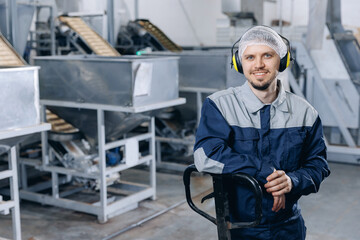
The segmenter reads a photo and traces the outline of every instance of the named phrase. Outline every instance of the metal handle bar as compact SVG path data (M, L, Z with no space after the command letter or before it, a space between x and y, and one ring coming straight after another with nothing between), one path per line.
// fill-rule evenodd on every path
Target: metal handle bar
M260 223L262 216L262 192L261 188L256 179L249 175L242 173L235 173L233 174L210 174L213 178L214 181L222 181L222 178L229 178L233 181L238 184L245 185L250 188L255 195L256 200L255 207L255 220L251 222L236 222L232 223L228 222L228 229L243 228L256 226ZM213 223L217 226L217 220L213 217L199 209L193 202L191 197L190 184L190 178L192 172L198 172L194 164L192 164L185 169L183 176L183 180L185 187L186 199L189 205L193 210Z
M185 186L185 190L186 198L187 202L191 209L192 209L196 212L210 221L216 225L216 218L215 218L204 212L198 208L196 206L193 202L191 197L190 186L190 181L191 173L194 172L198 172L194 164L192 164L185 169L183 176L183 181Z

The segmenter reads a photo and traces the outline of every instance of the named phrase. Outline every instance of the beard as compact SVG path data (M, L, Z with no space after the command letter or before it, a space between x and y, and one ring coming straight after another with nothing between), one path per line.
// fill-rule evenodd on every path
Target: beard
M267 88L271 85L272 81L270 81L264 84L265 85L260 85L260 86L255 84L253 81L249 81L253 88L257 89L258 90L263 91L267 89L269 89Z
M271 76L267 76L265 79L261 80L256 79L256 76L255 78L251 75L255 72L253 71L252 70L249 74L248 78L247 78L252 87L257 90L261 91L265 91L271 86L274 81L276 81L276 77L277 77L279 72L277 71L270 71L265 69L261 69L267 72ZM257 71L262 70L260 69L254 69Z

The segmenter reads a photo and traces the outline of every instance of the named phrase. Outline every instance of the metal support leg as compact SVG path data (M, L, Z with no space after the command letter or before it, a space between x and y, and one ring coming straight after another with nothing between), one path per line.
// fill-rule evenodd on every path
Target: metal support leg
M59 187L58 174L55 172L51 172L52 178L52 196L55 198L59 198Z
M17 168L16 157L16 148L15 146L10 149L9 169L11 169L13 173L11 178L10 179L10 188L11 198L14 202L14 206L11 211L12 212L13 230L13 239L20 240L21 240L21 234L20 213L19 201L18 182Z
M27 176L26 165L24 164L20 164L21 172L21 187L24 191L25 190L28 188L27 180Z
M151 132L150 149L150 153L152 157L151 159L150 168L150 184L153 189L154 189L154 193L152 197L152 201L156 199L156 162L155 158L156 154L155 149L155 119L153 116L151 119L151 123L149 127L149 131ZM160 154L159 152L158 154Z
M151 136L150 145L150 153L152 157L151 159L150 168L150 184L151 186L154 190L154 194L151 199L154 200L156 199L156 162L155 158L156 154L155 149L155 117L151 117L151 123L149 127L150 127Z
M41 134L41 138L42 156L42 167L44 167L48 165L49 163L48 146L48 138L47 131L42 131ZM41 105L40 113L40 117L43 122L46 122L46 107L45 105Z
M156 141L156 161L159 165L160 164L162 160L161 151L161 143L160 141Z
M55 36L55 31L54 14L54 10L52 6L49 7L50 15L50 29L51 45L51 55L56 55L55 42L56 41Z
M98 108L97 113L97 120L98 142L98 151L99 157L100 179L100 200L101 212L98 216L98 221L101 223L105 223L107 220L106 210L107 204L107 195L106 174L106 165L105 144L105 128L104 115L104 111Z

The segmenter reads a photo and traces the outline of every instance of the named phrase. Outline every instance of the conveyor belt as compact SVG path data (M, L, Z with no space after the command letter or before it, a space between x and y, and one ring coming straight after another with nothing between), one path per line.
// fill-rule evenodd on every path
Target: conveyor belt
M11 45L5 38L4 36L0 34L0 65L1 67L12 66L22 66L27 65L25 61L22 58Z
M156 38L164 47L170 51L175 52L183 51L182 50L182 48L169 39L157 26L153 25L150 21L146 20L136 20L137 23L141 26L148 32Z
M65 121L55 114L48 110L46 110L46 116L47 122L51 124L52 128L51 130L54 132L67 133L75 133L79 131L77 128L75 128L70 124Z
M66 24L81 37L81 38L95 54L103 56L120 56L120 54L105 40L91 28L79 17L66 17L62 16L58 18L62 22Z

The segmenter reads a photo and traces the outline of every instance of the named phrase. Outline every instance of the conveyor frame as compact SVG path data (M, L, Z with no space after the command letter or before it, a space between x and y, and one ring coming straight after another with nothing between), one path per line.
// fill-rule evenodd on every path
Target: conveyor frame
M104 114L105 111L118 111L132 113L143 112L185 103L185 99L178 98L174 100L140 107L126 107L110 105L70 102L47 100L41 100L42 110L42 114L45 115L45 110L46 106L53 106L69 108L92 109L97 111L98 143L99 167L100 171L97 173L84 173L75 170L57 166L53 166L49 165L51 156L47 140L47 133L42 133L42 150L43 152L42 161L37 162L25 160L21 163L25 165L32 165L40 170L51 173L51 184L52 194L48 195L34 191L25 184L24 188L20 192L20 197L28 200L83 212L96 215L100 223L105 223L110 218L114 216L137 207L139 202L148 198L156 199L156 177L155 148L155 139L154 116L151 119L147 133L138 135L113 142L106 142ZM149 167L149 185L143 185L135 184L136 187L143 187L144 189L118 200L110 202L112 200L107 197L108 188L107 183L107 176L113 173L116 173L146 163ZM60 181L67 182L59 178L59 174L70 176L75 176L93 179L98 179L100 183L100 200L93 204L63 198L59 191ZM138 158L136 163L129 165L126 162L127 155L125 155L125 163L121 163L113 167L106 167L106 150L121 146L125 146L126 153L127 143L135 141L139 144L139 141L149 140L149 154L145 156Z
M7 214L11 209L12 216L13 240L21 240L21 226L20 215L19 196L18 177L17 162L17 158L16 145L8 148L8 163L9 167L8 170L0 171L0 180L2 179L9 178L10 186L10 200L6 201L0 200L0 212ZM34 133L39 132L45 131L50 129L50 124L42 123L42 124L31 126L14 129L0 131L0 140L22 136Z

